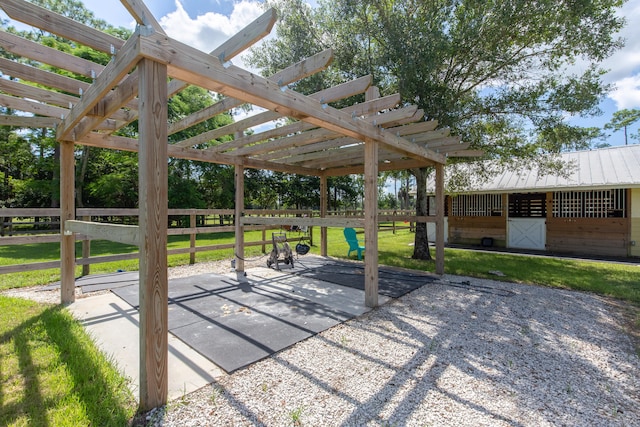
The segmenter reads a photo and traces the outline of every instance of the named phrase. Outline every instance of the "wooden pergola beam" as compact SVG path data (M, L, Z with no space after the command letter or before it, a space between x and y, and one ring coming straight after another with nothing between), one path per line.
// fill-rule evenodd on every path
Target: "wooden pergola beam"
M89 87L89 83L51 72L47 71L31 66L0 57L0 70L6 75L36 83L55 89L78 94L80 90L84 91Z
M314 128L314 129L296 134L286 138L282 138L234 150L232 154L237 155L250 156L272 152L288 150L294 147L298 147L308 145L327 140L338 138L342 136L341 134L329 129L321 128ZM347 113L352 112L352 117L356 110L363 113L366 113L367 117L361 120L372 124L377 123L375 126L383 126L388 123L392 123L398 120L409 117L413 117L417 111L417 106L411 106L378 115L370 115L378 111L379 103L366 103L358 104L357 109L353 107L346 107L342 112ZM237 144L242 142L246 145L245 141L251 139L248 137L236 143ZM395 97L391 97L390 100L395 100ZM314 125L307 124L309 127ZM290 131L292 127L287 128Z
M75 127L105 96L108 92L130 72L140 59L138 49L140 38L139 31L136 31L129 39L115 57L86 91L81 101L73 107L69 115L63 120L58 129L57 138L60 140L73 140L72 133ZM76 137L81 138L81 134Z
M13 126L27 128L44 128L42 127L51 128L56 127L60 120L61 119L57 119L48 117L30 117L10 115L0 115L0 125L5 126Z
M68 113L68 109L28 100L3 94L0 94L0 106L43 116L60 118Z
M101 73L104 68L102 65L57 50L23 38L4 31L0 31L0 46L7 51L16 55L53 66L65 70L70 71L76 74L91 78Z
M272 129L240 138L211 147L207 148L208 151L221 152L239 148L260 142L295 134L317 128L315 125L303 122L296 122L291 124ZM325 102L333 102L351 96L362 93L369 87L372 81L372 76L365 76L354 80L311 95L314 99L321 100L324 98ZM346 107L345 112L364 111L365 107L373 109L372 104L364 103L356 106ZM389 105L396 99L394 95L385 100ZM283 117L276 113L268 112L275 117ZM399 95L397 101L393 103L394 107L399 101ZM329 136L333 137L332 133L325 133Z
M67 220L64 224L64 230L66 234L71 232L86 235L94 238L108 240L131 245L139 246L139 226L101 223L85 221L71 220Z
M267 111L240 121L208 131L191 138L176 143L176 145L183 146L193 146L220 137L232 134L269 121L283 117L275 112ZM333 51L329 49L301 61L270 77L269 79L275 81L285 80L287 84L297 81L314 74L326 68L331 62L333 58ZM228 98L189 116L178 122L179 124L170 126L170 134L180 130L184 129L186 124L190 126L212 117L212 111L217 114L242 105L243 101L232 98ZM222 106L226 109L221 110Z
M156 31L162 34L166 34L162 28L153 15L142 0L121 0L122 4L136 21L140 25L150 27Z
M328 156L335 155L340 153L337 149L348 146L359 144L360 151L362 149L361 142L350 138L343 137L325 141L310 145L297 147L272 153L268 153L267 158L274 158L280 160L273 160L280 163L295 164L299 164L305 161L324 158ZM266 158L261 156L257 156L258 159L266 160Z
M321 105L319 102L289 90L284 90L275 83L234 66L224 67L221 62L189 46L153 32L153 34L139 38L139 49L142 56L168 65L170 74L180 79L228 96L237 98L274 111L362 140L376 140L396 151L400 151L411 157L427 158L435 162L445 163L446 159L441 155L420 147L370 124L351 120L351 118L333 107Z
M388 129L390 131L395 133L400 136L406 136L420 134L432 131L436 129L438 125L438 120L430 120L421 122L407 124L400 126Z
M432 166L436 163L432 161L424 159L422 160L409 158L409 159L389 163L389 164L382 162L378 162L378 170L379 172L395 170L404 170ZM342 176L356 174L364 174L364 165L357 165L355 166L337 167L321 170L321 176L331 177L332 176Z
M75 104L79 99L79 97L51 91L34 86L25 84L14 80L0 78L0 91L12 94L13 96L39 100L42 103L53 105L67 109L71 105Z
M262 15L253 21L242 30L212 51L211 50L210 55L225 61L230 60L255 43L269 34L277 18L275 9L269 9ZM241 104L234 104L238 100L226 99L192 114L183 119L169 125L169 135L185 129ZM173 79L169 84L168 92L170 96L185 88L189 84L177 79Z
M113 36L80 23L72 19L63 16L49 10L23 0L3 0L0 6L10 18L60 36L66 39L71 40L105 53L110 53L111 46L118 49L124 45L125 41Z
M136 70L130 74L113 90L106 92L104 96L95 104L91 110L92 116L83 117L73 130L72 135L72 140L76 141L86 135L107 117L112 116L119 111L126 113L124 110L120 110L120 106L126 104L137 96L139 80L138 71ZM125 121L129 123L139 116L137 111L131 111Z
M242 224L247 225L274 225L283 226L290 225L309 226L332 227L343 227L364 228L365 222L363 218L341 217L324 217L319 218L297 217L267 217L245 216L241 220Z
M321 171L313 169L252 159L244 159L234 156L216 153L212 153L202 150L185 147L177 147L172 145L168 145L167 149L169 157L197 161L229 165L244 164L247 168L269 170L281 172L294 173L302 175L315 176L321 175ZM102 133L90 132L76 143L96 147L114 149L133 152L139 152L139 147L138 140L131 138L116 136Z

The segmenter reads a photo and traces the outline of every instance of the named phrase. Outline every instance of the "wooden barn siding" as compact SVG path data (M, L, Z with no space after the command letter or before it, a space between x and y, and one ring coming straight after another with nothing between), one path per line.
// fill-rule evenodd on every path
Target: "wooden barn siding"
M554 252L601 255L606 256L627 256L629 240L629 218L547 218L547 250Z
M449 217L449 243L455 244L472 245L479 245L483 237L489 237L494 239L493 245L499 247L506 247L506 216L494 216L474 217L468 216L466 217Z

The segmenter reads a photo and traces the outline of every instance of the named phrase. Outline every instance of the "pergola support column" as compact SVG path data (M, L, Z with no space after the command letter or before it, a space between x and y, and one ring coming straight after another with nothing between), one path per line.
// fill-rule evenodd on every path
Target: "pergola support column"
M168 396L168 285L167 268L168 188L167 125L167 65L144 59L138 64L139 76L139 97L140 101L139 120L139 227L140 233L139 258L140 364L140 404L142 411L166 404Z
M328 201L328 180L327 176L323 175L320 178L320 217L324 219L327 215ZM320 227L321 233L321 256L326 257L328 252L327 226Z
M241 272L245 272L244 259L244 227L241 220L244 209L244 166L240 165L236 165L235 168L235 254L236 271Z
M364 203L365 239L365 305L368 307L376 307L378 304L378 226L378 192L377 188L378 172L378 142L374 141L366 141L364 149L364 190L365 194Z
M61 260L61 304L68 304L75 301L75 238L73 233L65 233L65 221L70 220L75 220L75 173L74 144L73 142L64 141L60 143L60 194Z
M436 219L436 245L435 268L436 274L444 275L444 223L445 201L444 178L444 165L438 162L435 166L435 177Z

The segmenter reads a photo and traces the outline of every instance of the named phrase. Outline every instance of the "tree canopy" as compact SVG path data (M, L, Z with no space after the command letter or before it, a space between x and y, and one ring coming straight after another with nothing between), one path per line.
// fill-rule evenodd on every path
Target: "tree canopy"
M640 134L636 134L628 135L628 127L640 120L640 109L625 109L614 112L613 116L610 122L605 125L605 129L611 129L615 132L620 130L624 130L624 137L625 145L627 145L629 137L633 139L640 139Z
M10 207L57 207L59 195L59 147L52 129L29 130L0 125L0 176L0 205ZM135 153L85 146L76 146L76 206L81 207L136 207L138 202L138 159ZM169 162L169 208L232 208L235 202L234 171L232 166L172 158ZM247 170L246 206L256 208L319 208L318 179L258 170ZM58 50L105 65L112 59L110 55L38 29L20 30L10 27L8 22L0 22L1 29ZM127 39L132 32L123 28L116 28L97 18L78 0L33 0L35 4L120 38ZM221 100L219 95L190 85L170 99L168 108L169 122L176 122ZM171 135L168 142L173 143L232 123L234 119L232 113L223 113ZM354 205L356 185L332 178L329 185L337 184L329 194L329 199L335 208ZM32 61L15 58L8 52L0 51L0 57L22 61L33 67L43 68L53 73L66 73L68 77L89 82L90 78L73 74ZM137 138L137 121L116 132L121 136ZM233 136L228 135L196 145L201 148L229 141ZM10 115L15 113L10 108L0 107L0 114Z
M371 74L384 95L399 91L404 102L416 103L425 113L425 119L434 119L476 148L484 150L487 158L515 167L537 163L541 170L559 166L553 156L563 150L588 147L594 137L594 130L570 125L566 117L600 114L598 105L609 88L602 80L601 62L623 45L616 35L625 22L615 11L625 2L618 0L545 0L533 2L525 0L373 0L365 2L354 0L320 0L317 10L306 6L302 0L277 0L266 2L268 6L277 8L281 15L275 38L254 49L249 62L268 72L326 47L335 48L336 58L331 69L321 76L329 82ZM429 169L414 171L421 185ZM426 230L419 230L415 240L426 240ZM477 163L473 173L482 174L481 163ZM418 198L424 197L426 189L418 188ZM428 253L413 253L416 258L428 257ZM418 215L423 205L418 201Z

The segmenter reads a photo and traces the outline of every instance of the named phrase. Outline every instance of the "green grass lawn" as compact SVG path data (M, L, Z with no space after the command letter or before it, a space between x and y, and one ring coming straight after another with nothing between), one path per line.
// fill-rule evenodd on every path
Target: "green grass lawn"
M65 310L59 306L52 307L25 300L0 296L0 386L2 391L0 402L0 426L125 426L136 412L137 404L125 381L106 358L97 349L80 324Z
M510 281L594 292L640 305L640 267L636 264L620 264L559 258L525 256L514 254L482 252L447 248L445 252L445 273ZM379 264L427 271L435 271L433 261L412 260L414 234L404 229L394 234L389 231L379 232ZM13 246L0 246L0 266L40 261L60 260L59 243ZM0 275L0 290L4 289L47 284L59 279L59 269ZM94 241L91 245L91 254L97 256L135 252L137 247L106 241ZM348 248L340 228L330 228L328 232L328 256L346 258ZM91 273L98 274L113 272L118 270L133 271L138 269L138 260L133 260L96 264L91 266ZM199 234L196 245L203 246L234 242L234 233ZM196 263L213 260L232 259L233 249L226 250L200 252L196 254ZM168 249L189 247L189 236L169 236ZM189 254L168 256L169 266L189 264ZM263 257L260 246L246 247L245 258ZM245 232L245 241L259 241L262 237L261 231ZM319 254L319 228L314 229L314 244L310 253ZM500 277L488 273L495 270L501 271L506 276ZM81 245L78 241L76 254L81 254ZM291 237L299 237L297 232L287 234ZM77 277L82 273L79 265L76 271ZM266 245L267 254L271 249L271 245Z
M17 426L37 425L70 426L127 425L135 414L136 404L125 381L98 351L80 325L60 306L53 307L17 299L0 296L0 425ZM629 314L629 332L640 342L640 267L636 264L622 264L463 250L447 248L445 252L445 273L592 292L616 298ZM434 272L434 261L412 260L414 234L405 229L395 234L384 232L379 233L379 264ZM60 259L58 243L20 246L0 246L0 265ZM0 289L45 284L59 279L59 270L0 275ZM340 229L328 229L328 256L346 258L348 247ZM97 241L92 243L92 255L106 255L136 251L135 247L108 242ZM118 270L138 270L137 260L92 265L91 273L106 273ZM198 245L229 243L234 239L233 233L198 236ZM197 253L197 262L232 258L233 250ZM188 247L189 236L169 236L169 247ZM245 258L266 258L259 246L246 248ZM189 263L189 255L169 256L169 266ZM319 229L315 229L312 253L319 254ZM245 241L261 240L261 232L247 232ZM502 271L503 277L490 274L495 270ZM267 245L267 254L272 246ZM82 271L78 266L77 275Z

